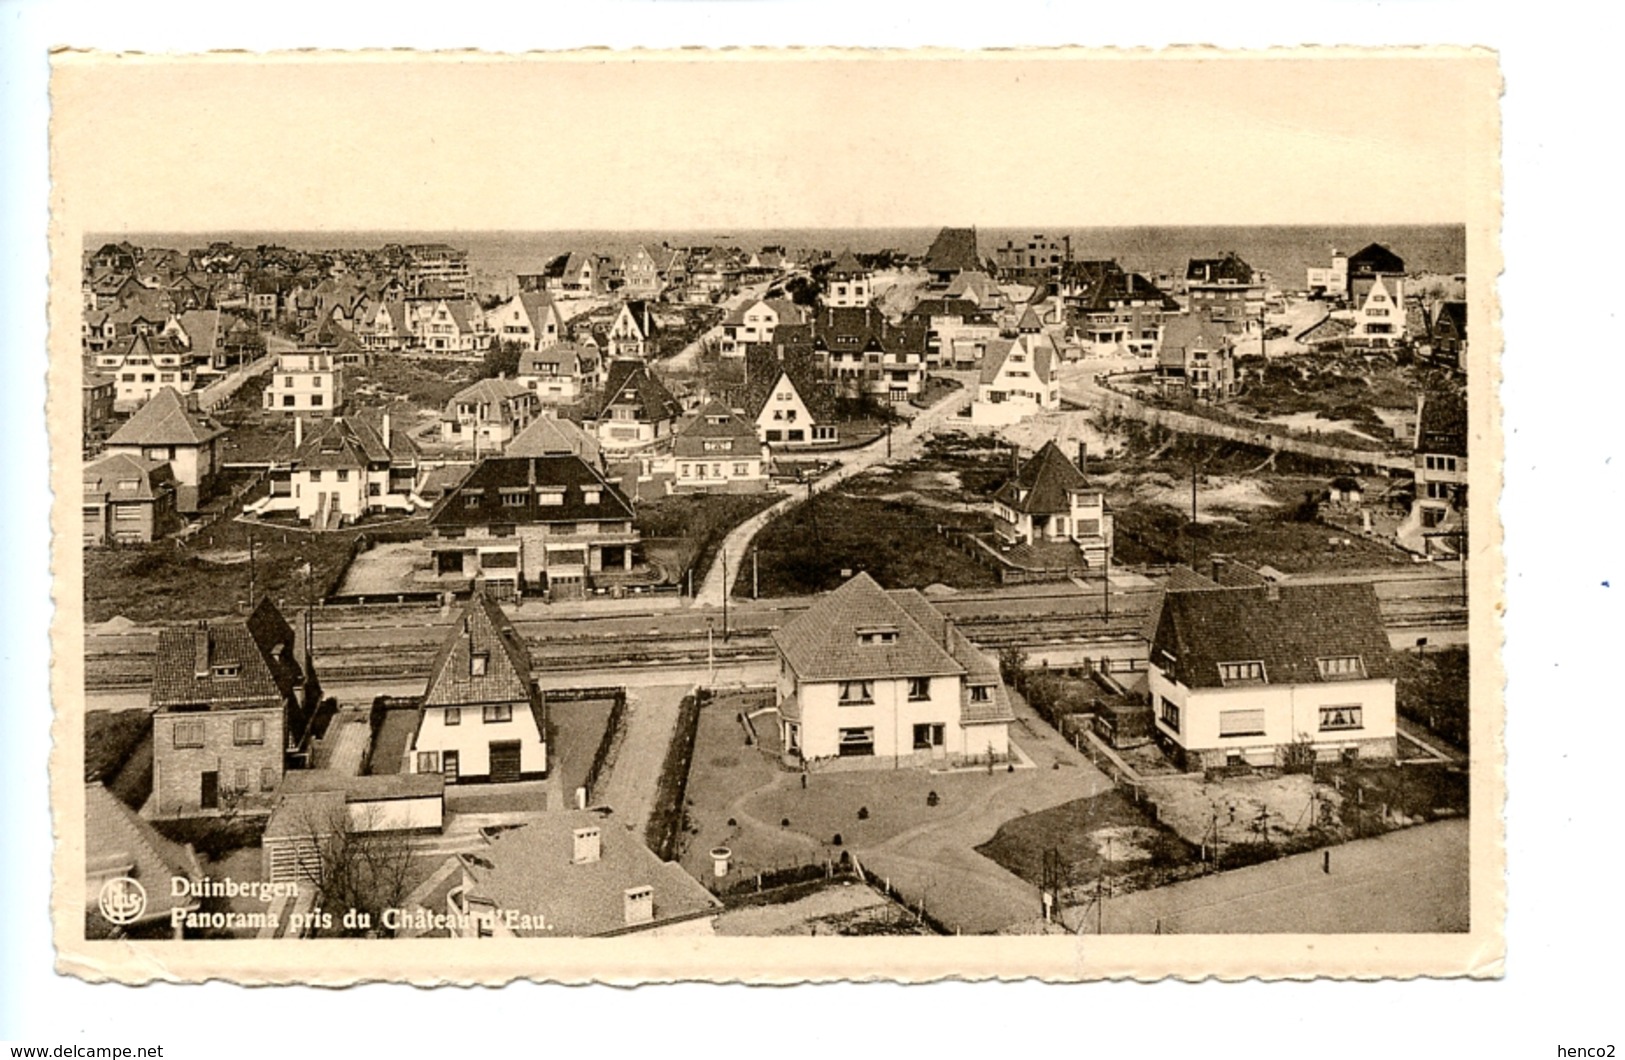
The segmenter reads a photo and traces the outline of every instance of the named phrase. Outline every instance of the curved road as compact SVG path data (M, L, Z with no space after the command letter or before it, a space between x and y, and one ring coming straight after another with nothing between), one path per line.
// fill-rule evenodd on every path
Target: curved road
M861 472L890 460L906 460L916 454L924 437L967 405L975 394L973 388L966 386L931 408L921 411L907 424L893 431L890 458L884 436L862 449L848 454L842 465L813 485L814 490L825 490ZM791 494L738 526L725 538L718 555L691 602L691 606L721 607L725 590L724 566L730 580L737 575L741 558L747 556L751 541L771 519L806 499L804 494Z

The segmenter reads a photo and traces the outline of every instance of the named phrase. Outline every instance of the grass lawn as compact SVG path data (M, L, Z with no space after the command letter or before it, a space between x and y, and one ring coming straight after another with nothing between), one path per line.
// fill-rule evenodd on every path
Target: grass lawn
M560 781L565 799L573 799L575 790L584 784L609 720L614 701L606 698L548 703L549 739L548 754Z
M1373 768L1356 766L1336 766L1317 769L1317 776L1322 782L1335 779L1341 782L1341 816L1343 825L1356 835L1368 834L1386 806L1390 815L1387 824L1400 826L1467 814L1469 809L1469 778L1467 773L1442 765L1425 765Z
M119 772L136 748L151 732L151 715L143 710L92 711L85 714L85 782L108 781Z
M914 827L961 812L985 799L988 794L1009 781L1002 769L991 774L982 771L934 774L911 768L865 770L852 772L811 774L805 791L794 776L776 789L748 799L743 808L748 814L772 826L787 818L791 829L827 845L840 833L844 846L861 849L880 844ZM938 806L927 805L930 791L938 792ZM860 818L859 809L868 809L867 818Z
M1054 849L1059 854L1067 884L1074 886L1106 876L1123 877L1148 868L1165 869L1194 861L1192 850L1170 830L1157 826L1141 809L1114 790L1091 797L1076 800L1005 822L991 840L977 847L977 851L1028 882L1042 886L1045 851Z
M459 390L475 382L481 365L465 361L410 358L386 353L379 355L372 366L352 366L346 368L346 388L352 393L367 397L374 404L399 398L418 406L438 410Z
M776 493L753 494L679 494L638 505L634 525L651 545L645 545L646 555L658 560L671 578L680 579L692 565L696 586L703 579L728 532L748 518L782 498Z
M899 502L857 497L838 490L820 494L773 520L756 539L759 556L761 596L802 595L836 588L846 580L842 571L866 570L884 586L922 588L937 582L964 589L991 587L997 583L994 574L936 533L935 526L946 517L942 511ZM735 587L749 590L748 567Z

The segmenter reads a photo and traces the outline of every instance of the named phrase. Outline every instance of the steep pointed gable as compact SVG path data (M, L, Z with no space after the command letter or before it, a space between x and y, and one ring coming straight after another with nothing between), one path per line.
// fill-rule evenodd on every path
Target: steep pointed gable
M1016 511L1031 514L1051 514L1069 511L1069 492L1089 488L1087 479L1052 439L1020 468L1015 479L1002 485L994 495L997 500Z
M174 445L189 446L202 445L225 433L224 429L202 414L188 409L182 397L174 388L165 386L133 414L108 441L109 446L147 446Z
M520 634L497 603L477 590L441 646L431 667L423 705L437 707L525 701L532 697L531 660Z

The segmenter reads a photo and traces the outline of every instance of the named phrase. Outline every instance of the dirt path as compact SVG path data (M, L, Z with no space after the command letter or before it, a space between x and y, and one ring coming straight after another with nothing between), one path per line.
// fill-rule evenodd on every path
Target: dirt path
M922 411L908 424L893 431L890 458L884 436L862 449L846 453L841 465L816 484L816 490L826 490L863 471L887 461L905 461L917 454L926 436L968 404L974 395L973 388L965 387L933 407ZM806 499L805 494L795 494L784 499L740 524L726 538L718 555L690 604L696 606L721 607L724 592L728 591L721 557L724 552L729 559L727 566L727 580L737 575L740 557L746 557L752 540L771 519Z
M614 818L640 836L646 825L656 797L661 769L676 726L681 702L692 689L692 685L660 685L629 688L624 732L609 777L600 784L601 797L594 800L613 808Z

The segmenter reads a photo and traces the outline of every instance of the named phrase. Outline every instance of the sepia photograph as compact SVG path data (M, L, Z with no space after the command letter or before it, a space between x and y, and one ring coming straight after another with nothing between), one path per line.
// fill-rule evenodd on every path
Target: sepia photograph
M1467 49L1107 52L1029 51L117 54L63 50L52 56L51 454L54 496L54 919L59 971L89 979L323 983L830 979L1499 976L1504 949L1499 356L1500 72L1493 52ZM105 116L133 97L160 105Z

